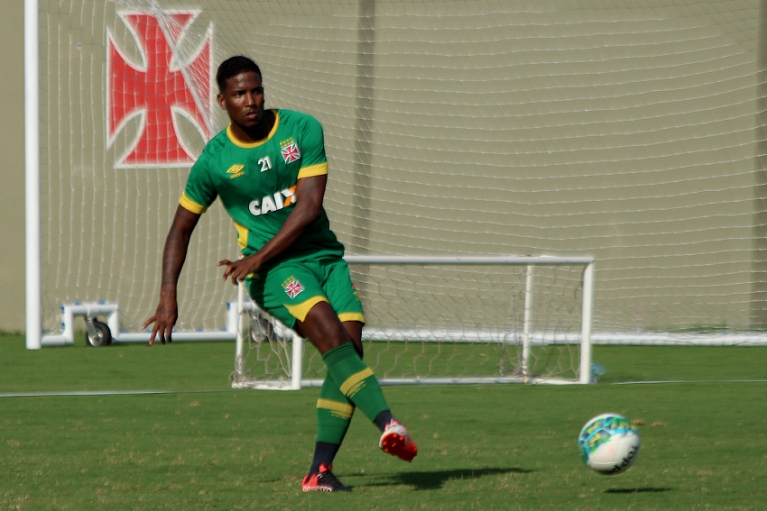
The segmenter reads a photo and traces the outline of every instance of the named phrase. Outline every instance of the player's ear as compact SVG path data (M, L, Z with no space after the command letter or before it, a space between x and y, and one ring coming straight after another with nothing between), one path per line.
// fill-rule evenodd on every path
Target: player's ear
M226 110L226 107L224 99L224 95L221 93L220 92L217 96L217 101L219 105L222 110Z

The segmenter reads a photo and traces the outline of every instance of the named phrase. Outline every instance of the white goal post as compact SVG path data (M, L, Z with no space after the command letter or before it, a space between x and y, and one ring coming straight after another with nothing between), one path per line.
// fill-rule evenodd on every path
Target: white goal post
M365 308L367 324L363 331L363 345L374 354L369 362L383 385L429 383L538 383L559 384L591 382L591 331L593 316L594 262L592 257L518 256L471 257L384 256L348 255L346 259L357 278L356 284ZM290 389L321 385L322 363L298 335L254 306L241 301L238 309L251 317L249 335L238 335L232 384L235 388ZM385 354L388 349L396 351L401 364L413 367L403 372L400 368L385 368L392 357ZM467 359L484 357L478 365L468 368ZM544 274L544 269L567 268L572 270ZM418 370L418 359L432 358ZM433 365L443 365L445 370L435 372ZM458 358L451 364L446 362L449 357ZM444 288L453 289L451 297Z

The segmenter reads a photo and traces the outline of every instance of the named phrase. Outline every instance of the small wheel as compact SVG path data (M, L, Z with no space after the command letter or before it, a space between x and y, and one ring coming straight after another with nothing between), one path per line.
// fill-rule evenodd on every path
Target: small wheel
M92 320L92 324L96 331L96 335L92 335L86 331L86 341L89 347L98 347L109 346L112 342L112 334L107 324L94 319Z

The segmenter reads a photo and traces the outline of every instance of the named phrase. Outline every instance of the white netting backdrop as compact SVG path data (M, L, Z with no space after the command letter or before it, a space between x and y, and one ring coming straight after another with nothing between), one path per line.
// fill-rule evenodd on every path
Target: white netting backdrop
M603 1L304 1L267 2L200 0L193 3L140 0L41 0L42 262L44 330L59 329L59 306L72 301L106 300L119 302L123 327L133 331L152 313L159 287L160 252L190 164L210 135L227 123L213 100L217 89L206 76L223 58L239 52L253 57L263 69L268 105L311 112L324 123L331 175L326 205L333 226L350 253L454 255L539 254L593 255L597 262L594 332L756 332L765 325L765 181L763 169L764 78L759 1L644 0L613 7ZM200 223L181 283L181 330L222 328L225 304L235 292L222 284L214 261L236 255L234 229L218 205ZM150 142L146 153L167 155L165 163L134 152ZM130 108L146 108L144 115L131 116Z

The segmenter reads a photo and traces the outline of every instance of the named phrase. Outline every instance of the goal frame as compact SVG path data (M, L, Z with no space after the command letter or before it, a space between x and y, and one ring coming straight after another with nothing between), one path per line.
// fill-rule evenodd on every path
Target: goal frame
M594 258L589 256L465 256L397 256L375 255L348 255L344 258L351 267L355 265L440 266L526 266L522 358L522 376L507 377L401 378L379 378L380 385L523 383L548 384L591 384L592 333L594 292ZM577 380L567 380L552 378L536 378L528 373L527 368L533 337L532 326L532 307L534 292L534 266L583 266L583 282L580 335L575 339L565 338L579 342L579 371ZM263 390L297 390L303 387L317 387L322 385L322 380L302 378L304 341L297 333L281 325L279 329L292 342L290 375L284 380L249 380L238 376L242 376L245 345L244 316L257 308L252 303L244 301L244 287L240 285L237 309L241 327L236 337L235 356L235 366L232 382L233 388L249 388ZM424 332L417 330L382 330L366 327L363 331L362 341L378 339L381 335L390 341L422 340L435 335L434 331ZM464 342L486 342L495 340L476 332L475 338ZM450 330L439 331L440 339L449 340L456 337ZM546 343L552 339L541 338L539 342Z
M40 208L40 137L39 34L39 0L24 0L24 73L25 91L24 98L25 120L25 252L26 306L26 347L30 350L39 350L42 346L42 322L41 263L40 240L41 231Z

